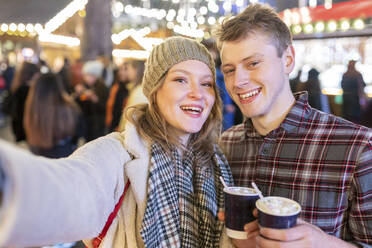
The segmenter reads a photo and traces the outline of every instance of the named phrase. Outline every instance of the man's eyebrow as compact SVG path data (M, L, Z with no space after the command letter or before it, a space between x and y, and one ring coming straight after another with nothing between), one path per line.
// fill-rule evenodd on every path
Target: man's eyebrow
M258 58L256 57L260 58L263 57L263 54L259 53L255 53L251 55L242 59L240 62L239 60L239 64L241 62L245 62L254 58ZM222 64L221 67L235 66L231 63L225 63L227 64Z

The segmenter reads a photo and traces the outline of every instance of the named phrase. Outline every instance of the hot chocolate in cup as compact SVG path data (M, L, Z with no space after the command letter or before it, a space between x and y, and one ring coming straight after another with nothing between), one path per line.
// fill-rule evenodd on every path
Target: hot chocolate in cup
M259 197L257 192L253 188L241 187L224 187L225 199L225 220L227 235L232 238L237 239L247 239L247 234L244 230L244 225L256 219L253 215L253 211L255 207L255 202Z
M258 222L261 227L266 227L270 228L283 229L290 228L296 225L297 218L301 210L301 206L297 202L287 198L281 197L271 196L269 197L265 197L261 199L256 202L256 206L258 210Z

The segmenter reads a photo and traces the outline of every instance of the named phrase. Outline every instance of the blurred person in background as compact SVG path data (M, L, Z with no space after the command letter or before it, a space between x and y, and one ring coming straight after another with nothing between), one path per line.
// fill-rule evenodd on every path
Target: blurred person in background
M224 230L224 223L218 220L217 212L224 208L224 194L220 177L229 185L233 184L230 170L225 158L216 143L221 129L222 113L222 104L215 81L215 66L212 58L207 49L195 40L178 37L173 37L153 48L149 57L143 81L143 92L149 103L132 106L126 113L128 120L124 133L113 133L84 145L67 158L58 160L42 158L25 152L18 148L0 140L0 195L2 192L0 231L0 247L20 247L86 238L87 247L116 248L159 247L206 248L230 248L231 244ZM105 226L106 235L97 236ZM109 217L113 222L105 222Z
M147 103L147 99L145 96L142 91L142 87L141 83L143 78L145 61L141 60L129 60L127 69L128 77L130 82L128 86L129 90L128 106L132 106L141 103Z
M296 77L293 78L289 80L290 84L290 86L292 93L294 93L298 91L299 85L301 82L301 80L302 70L300 70L302 69L298 70Z
M216 82L218 86L219 90L219 93L223 103L223 131L229 128L234 125L234 120L235 112L240 111L234 104L225 87L224 78L220 68L221 64L221 61L218 49L215 41L211 39L207 40L203 40L202 43L209 51L211 53L215 63L216 67Z
M21 66L19 70L17 69L11 86L9 103L8 110L11 118L12 128L16 141L17 142L22 141L26 139L23 123L24 112L25 104L29 89L31 83L39 73L39 66L35 64L28 62L24 62Z
M64 58L62 68L58 71L57 75L58 74L62 80L63 86L65 91L69 94L71 94L73 91L72 82L71 84L72 79L72 75L71 68L70 60L68 58Z
M13 80L15 72L15 68L14 66L10 64L8 59L4 60L4 65L3 76L5 80L6 84L6 88L9 92L11 85L11 84Z
M130 82L128 83L129 95L128 100L125 107L129 107L138 104L143 103L147 103L148 101L142 91L142 87L141 83L143 78L144 73L145 61L132 59L128 61L127 74L128 72L128 78ZM126 121L123 115L123 113L120 121L118 130L123 132L125 125Z
M31 87L27 97L24 116L24 124L26 135L26 139L31 151L35 154L52 158L68 157L77 147L78 138L82 136L81 117L81 112L78 106L65 90L61 78L57 75L53 73L41 74L36 80Z
M86 142L90 141L104 135L105 131L105 125L106 103L108 96L108 90L101 78L103 67L102 63L98 61L89 61L84 64L82 70L83 78L83 82L76 85L74 95L76 100L80 106L83 114L84 126L84 137Z
M71 66L71 84L73 88L78 84L82 82L83 81L82 70L84 64L82 60L79 57Z
M361 101L365 101L364 88L366 85L360 72L356 70L355 65L356 61L352 60L349 61L347 71L343 74L341 82L341 86L343 90L342 117L346 119L355 123L360 123L361 119L361 114L362 112Z
M318 76L319 76L319 72L315 69L313 68L309 70L308 75L308 79L305 83L305 89L308 93L308 102L310 106L319 110L322 110L321 99L321 91L320 84Z
M112 62L112 57L109 57L105 55L101 55L97 57L97 60L101 62L103 65L102 73L101 77L105 84L107 88L110 88L114 82L114 66Z
M128 71L128 62L123 62L125 63L121 64L116 72L115 81L110 90L109 98L108 98L106 106L106 127L110 133L111 132L117 130L120 120L123 111L126 105L128 98L129 92L127 88L129 82Z

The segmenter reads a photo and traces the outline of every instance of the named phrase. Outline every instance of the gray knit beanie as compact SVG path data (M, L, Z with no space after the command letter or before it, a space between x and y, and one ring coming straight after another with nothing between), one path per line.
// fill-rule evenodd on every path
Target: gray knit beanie
M160 83L160 79L165 75L172 66L181 62L189 60L197 60L202 62L206 64L210 69L213 75L213 79L215 80L215 66L214 61L211 55L208 51L203 45L196 41L191 39L180 37L172 37L167 39L159 45L155 46L151 52L149 57L146 62L144 74L142 82L143 92L146 97L149 98L150 92Z

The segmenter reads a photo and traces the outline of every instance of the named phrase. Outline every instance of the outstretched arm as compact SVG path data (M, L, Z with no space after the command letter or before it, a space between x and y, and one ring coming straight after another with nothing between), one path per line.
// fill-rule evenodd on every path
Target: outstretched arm
M3 141L0 141L0 166L4 172L5 178L3 189L3 199L0 210L0 247L9 246L15 247L36 246L93 237L100 232L108 216L114 207L118 197L117 191L124 187L123 172L123 162L128 154L124 152L121 144L114 136L110 135L96 140L82 147L69 157L64 159L49 159L33 155Z

